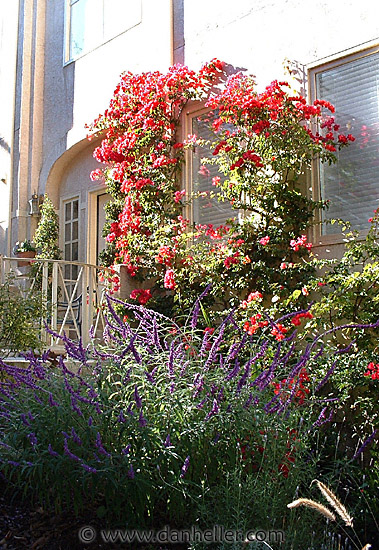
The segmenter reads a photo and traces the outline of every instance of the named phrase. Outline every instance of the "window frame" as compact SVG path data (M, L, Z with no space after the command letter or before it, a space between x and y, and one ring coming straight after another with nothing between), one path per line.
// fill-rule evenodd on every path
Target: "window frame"
M316 80L318 74L328 70L346 65L354 61L379 53L379 39L370 42L313 62L307 65L308 81L308 96L312 103L316 98L317 83ZM347 242L341 230L331 234L322 234L322 225L321 212L317 212L316 223L313 230L313 239L316 244L322 246L324 245L341 244ZM320 164L317 159L313 161L308 188L314 200L321 200ZM366 236L369 230L367 229L359 231L362 240Z
M112 36L108 37L105 34L104 26L105 16L104 0L101 0L102 6L102 36L97 44L89 49L84 49L79 55L71 56L71 7L82 0L66 0L64 14L64 37L63 60L63 64L64 66L72 63L84 56L92 52L138 25L142 23L142 0L132 0L139 2L140 13L137 21L135 21L126 25L125 29Z

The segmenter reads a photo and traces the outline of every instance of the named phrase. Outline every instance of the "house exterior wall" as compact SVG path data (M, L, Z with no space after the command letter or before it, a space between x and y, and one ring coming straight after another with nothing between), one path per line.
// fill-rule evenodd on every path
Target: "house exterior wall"
M106 108L122 71L166 70L172 62L181 62L195 69L215 56L228 63L230 72L240 69L255 75L260 89L275 79L289 78L284 69L290 59L294 84L304 93L308 93L307 68L319 60L346 52L373 42L379 43L379 20L374 15L377 10L377 0L338 0L334 2L302 0L239 0L235 3L217 0L141 0L141 22L111 40L70 62L65 62L65 50L67 23L65 19L66 0L20 0L7 3L6 11L2 8L0 54L10 46L11 55L0 56L0 75L10 75L9 80L1 78L0 179L5 175L6 184L0 181L0 253L4 249L9 225L8 253L15 241L33 236L37 220L27 215L27 203L33 192L48 194L59 211L65 199L75 195L80 196L82 245L80 259L94 261L93 248L89 241L95 232L94 197L100 188L89 181L89 172L97 165L92 158L93 144L87 143L85 126ZM9 201L12 220L8 225L7 215Z

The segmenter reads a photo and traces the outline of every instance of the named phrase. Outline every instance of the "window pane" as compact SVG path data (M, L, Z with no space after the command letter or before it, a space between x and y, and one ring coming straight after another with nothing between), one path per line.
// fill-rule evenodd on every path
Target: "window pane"
M92 49L103 42L103 11L102 0L79 0L70 7L70 59L73 59L83 53Z
M78 200L74 200L73 203L73 210L72 219L78 219Z
M192 187L194 192L206 193L206 196L195 200L193 206L193 215L195 223L206 224L213 224L217 226L224 224L228 218L233 218L237 216L237 211L233 210L228 200L220 201L215 197L213 198L209 196L210 192L220 197L222 196L218 188L212 185L212 179L214 176L225 177L218 170L217 166L204 163L202 159L209 159L213 158L212 151L208 144L203 147L197 146L193 154L192 163ZM193 119L192 124L192 133L201 138L212 141L217 137L209 127L211 122L209 113Z
M71 223L66 223L65 226L65 241L66 243L70 241L71 241Z
M78 242L74 242L73 244L72 242L72 255L71 259L74 261L77 261L78 259Z
M72 238L73 240L77 240L78 238L78 221L74 221L72 224Z
M71 248L70 244L66 244L65 247L65 255L64 259L67 261L72 259L71 256Z
M66 203L65 206L65 221L67 221L71 220L71 203Z
M317 97L331 102L336 108L335 122L340 125L340 131L346 134L351 133L357 140L337 153L338 162L333 166L324 165L320 167L321 198L330 200L330 209L324 214L325 218L340 218L350 221L354 229L364 229L369 227L368 218L372 217L373 211L379 204L379 54L374 54L325 71L317 75ZM335 233L335 226L323 224L323 234Z

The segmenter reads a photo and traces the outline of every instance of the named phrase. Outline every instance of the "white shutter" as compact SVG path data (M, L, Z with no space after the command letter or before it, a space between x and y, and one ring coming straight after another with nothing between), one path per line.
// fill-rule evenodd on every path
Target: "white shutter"
M336 107L335 122L340 125L340 132L346 134L352 133L356 141L337 153L338 161L335 165L329 166L324 164L320 166L320 183L322 199L330 199L330 207L323 217L328 219L339 218L350 221L354 229L365 229L369 227L368 218L372 217L374 209L379 208L379 52L324 71L316 75L317 98L331 102ZM335 226L323 224L323 234L335 233Z

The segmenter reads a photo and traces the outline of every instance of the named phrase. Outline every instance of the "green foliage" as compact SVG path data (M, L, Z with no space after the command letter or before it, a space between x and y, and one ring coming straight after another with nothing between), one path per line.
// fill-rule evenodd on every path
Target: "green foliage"
M53 204L47 195L45 197L41 209L41 218L38 224L34 237L34 243L37 251L36 258L39 259L61 259L61 251L58 246L59 234L59 219Z
M43 312L41 294L37 291L25 297L21 295L20 291L14 283L14 278L10 277L0 287L0 348L3 354L15 353L30 349L39 350L42 346L40 337L41 331L41 320Z

